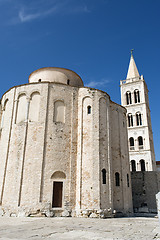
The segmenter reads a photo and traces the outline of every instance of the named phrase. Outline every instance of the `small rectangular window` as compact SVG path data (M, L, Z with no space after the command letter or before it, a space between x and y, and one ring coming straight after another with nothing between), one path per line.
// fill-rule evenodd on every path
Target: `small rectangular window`
M87 113L90 114L91 114L91 106L88 106L87 109Z
M127 174L127 185L129 188L129 174Z
M115 182L116 184L114 185L119 186L120 186L120 176L118 172L116 172L115 175Z
M102 171L102 180L103 184L106 184L106 170L104 168Z

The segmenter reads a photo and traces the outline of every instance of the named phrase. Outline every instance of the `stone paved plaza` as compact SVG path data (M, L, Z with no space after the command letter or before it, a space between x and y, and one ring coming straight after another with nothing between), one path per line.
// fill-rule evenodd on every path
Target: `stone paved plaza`
M101 239L109 240L124 239L130 240L134 239L138 240L142 239L147 240L156 239L160 239L160 234L158 218L144 218L140 217L132 218L123 218L101 219L72 218L39 218L31 217L33 218L0 217L0 239L6 240L10 239L15 240L25 240L23 239L36 240L41 239L48 240L55 239L59 240L88 239L92 239L96 240Z

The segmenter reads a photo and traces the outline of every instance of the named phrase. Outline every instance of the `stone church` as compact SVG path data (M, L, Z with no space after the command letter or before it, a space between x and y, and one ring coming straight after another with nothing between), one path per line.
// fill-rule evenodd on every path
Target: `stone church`
M82 79L74 72L68 69L51 67L38 69L29 75L29 83L11 88L2 97L0 107L0 159L1 163L0 174L0 215L15 216L30 216L34 215L57 216L98 217L126 216L133 213L131 181L130 170L151 170L155 168L153 141L151 129L147 87L142 76L140 77L134 61L133 56L131 56L127 80L121 82L122 106L112 101L107 93L94 88L84 87Z
M70 70L62 68L49 67L39 69L30 74L29 79L29 83L11 88L2 96L1 103L0 162L1 160L0 176L0 195L1 213L12 216L40 214L48 216L73 216L100 217L111 216L120 214L127 215L132 213L132 198L127 135L126 114L125 108L111 101L109 95L105 92L87 87L84 87L82 79L74 72Z

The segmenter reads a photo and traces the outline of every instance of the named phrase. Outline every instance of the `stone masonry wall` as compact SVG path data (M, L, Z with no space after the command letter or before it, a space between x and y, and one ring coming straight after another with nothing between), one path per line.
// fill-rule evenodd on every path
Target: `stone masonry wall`
M126 118L126 111L125 109L120 107L116 104L115 103L111 103L111 119L110 121L112 122L111 129L111 141L112 163L112 176L113 198L113 206L117 213L118 214L124 213L128 214L132 213L132 201L131 186L131 182L129 166L129 158L127 141ZM116 174L119 174L119 184L117 187L116 184Z
M0 215L30 215L40 213L49 216L70 216L99 217L112 216L115 211L126 214L132 211L132 204L128 153L126 120L125 109L119 105L111 102L110 98L107 93L94 89L81 87L81 88L54 82L37 82L14 87L3 95L1 103L2 108L0 150L1 156L0 181L0 194L1 200ZM115 186L115 174L118 171L120 175L120 186ZM55 185L60 187L55 193ZM54 195L57 200L54 201Z
M149 172L131 172L132 186L133 206L134 212L148 212L155 213L157 212L156 199L156 195L160 190L160 172L153 171Z

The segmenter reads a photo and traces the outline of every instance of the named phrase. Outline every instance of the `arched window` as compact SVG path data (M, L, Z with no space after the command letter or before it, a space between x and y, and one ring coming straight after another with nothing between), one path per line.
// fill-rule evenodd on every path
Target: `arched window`
M115 175L115 182L116 186L120 186L120 177L118 172L116 172Z
M132 137L129 138L130 150L134 150L134 138Z
M25 94L21 94L18 98L17 105L17 110L16 123L25 122L23 121L27 120L27 101L26 96Z
M129 174L127 174L127 185L129 188Z
M145 171L145 162L142 158L140 161L141 169L141 171Z
M87 114L91 114L91 106L89 106L91 105L87 106Z
M143 149L143 139L141 135L140 137L139 135L138 140L139 149Z
M131 92L127 91L126 94L126 99L127 105L132 104Z
M63 101L59 100L55 102L54 105L54 116L53 121L56 122L60 122L64 123L65 121L65 106Z
M131 171L134 172L136 171L136 164L135 160L131 160Z
M106 184L106 169L102 169L102 183L105 184Z
M140 112L136 113L136 120L137 126L143 125L142 124L142 117Z
M38 118L39 118L40 101L40 96L39 92L35 92L33 93L32 93L30 102L29 113L29 121L35 121L35 122L39 120Z
M134 97L135 103L139 103L140 101L140 94L138 89L134 90Z
M133 117L131 113L129 113L128 116L128 125L129 127L133 126Z

